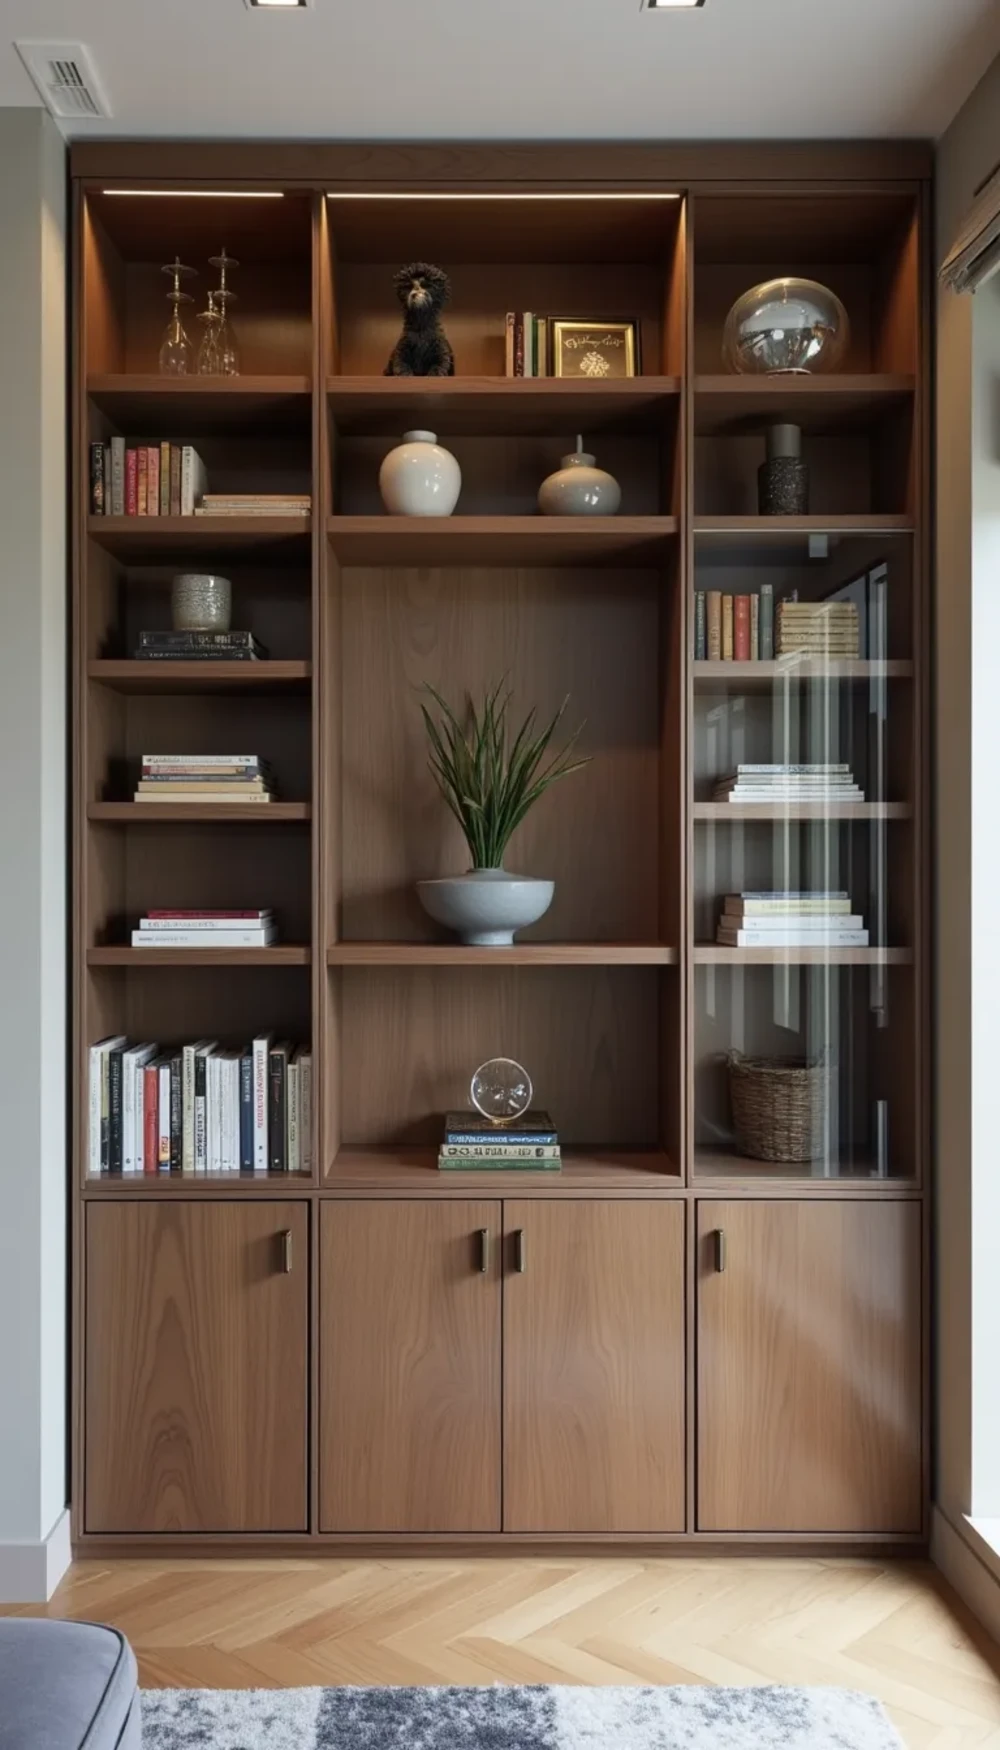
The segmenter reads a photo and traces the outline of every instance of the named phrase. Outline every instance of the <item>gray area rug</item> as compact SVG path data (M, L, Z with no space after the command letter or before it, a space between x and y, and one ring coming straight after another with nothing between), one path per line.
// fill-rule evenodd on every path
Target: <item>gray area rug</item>
M879 1703L872 1696L831 1688L761 1687L713 1688L690 1686L652 1688L498 1687L480 1688L318 1688L229 1691L143 1691L143 1750L394 1750L902 1750L900 1740Z

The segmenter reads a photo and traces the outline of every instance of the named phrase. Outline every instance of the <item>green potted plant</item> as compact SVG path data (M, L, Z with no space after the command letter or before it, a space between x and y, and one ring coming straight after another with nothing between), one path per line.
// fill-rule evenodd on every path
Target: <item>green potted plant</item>
M504 858L510 839L531 808L553 784L589 762L573 756L579 730L560 748L553 749L553 741L566 709L567 699L544 728L536 729L536 709L532 709L514 734L510 728L511 694L503 680L487 694L479 707L468 697L464 724L436 689L428 685L423 689L437 709L437 721L425 701L420 704L429 743L429 767L446 803L458 822L468 845L472 868L464 875L418 881L417 890L424 908L436 921L457 932L464 944L495 947L512 946L515 932L537 921L552 903L554 881L516 875L504 869Z

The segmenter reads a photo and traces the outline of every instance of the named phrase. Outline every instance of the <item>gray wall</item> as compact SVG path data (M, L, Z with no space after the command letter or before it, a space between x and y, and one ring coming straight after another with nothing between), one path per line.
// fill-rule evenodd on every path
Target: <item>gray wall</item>
M67 876L66 785L66 171L64 143L45 111L0 110L0 456L0 900L5 924L0 937L0 1110L4 1118L0 1160L0 1601L44 1596L69 1548L66 1524L66 934Z
M990 985L1000 980L1000 953L975 925L974 902L980 926L996 908L996 858L980 833L988 808L980 806L974 859L972 830L973 769L978 766L978 796L994 810L997 791L996 647L990 645L989 618L1000 620L1000 573L987 591L982 573L986 507L994 493L998 451L985 400L973 406L972 381L994 385L990 370L997 291L995 282L972 297L940 293L938 301L937 560L935 648L936 766L936 1223L936 1501L956 1526L973 1507L973 1298L982 1299L996 1277L997 1233L981 1175L973 1220L973 1138L977 1160L1000 1188L1000 1132L994 1100L1000 1027L992 1027ZM943 138L937 160L938 261L950 243L978 185L1000 160L1000 59L994 62ZM995 1372L1000 1328L978 1365ZM978 1433L985 1433L977 1397ZM992 874L991 893L981 885Z

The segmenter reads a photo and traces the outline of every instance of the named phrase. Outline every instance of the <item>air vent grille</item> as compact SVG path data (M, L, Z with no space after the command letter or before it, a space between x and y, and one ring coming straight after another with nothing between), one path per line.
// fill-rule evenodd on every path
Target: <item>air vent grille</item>
M102 91L88 50L81 44L22 41L14 44L20 57L47 107L57 118L108 117L111 112Z

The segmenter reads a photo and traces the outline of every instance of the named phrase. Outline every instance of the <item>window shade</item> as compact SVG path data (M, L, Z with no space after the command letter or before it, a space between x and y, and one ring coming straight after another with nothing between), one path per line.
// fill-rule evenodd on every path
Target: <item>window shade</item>
M940 279L945 286L956 292L975 292L1000 266L1000 164L977 192L977 197L940 269Z

